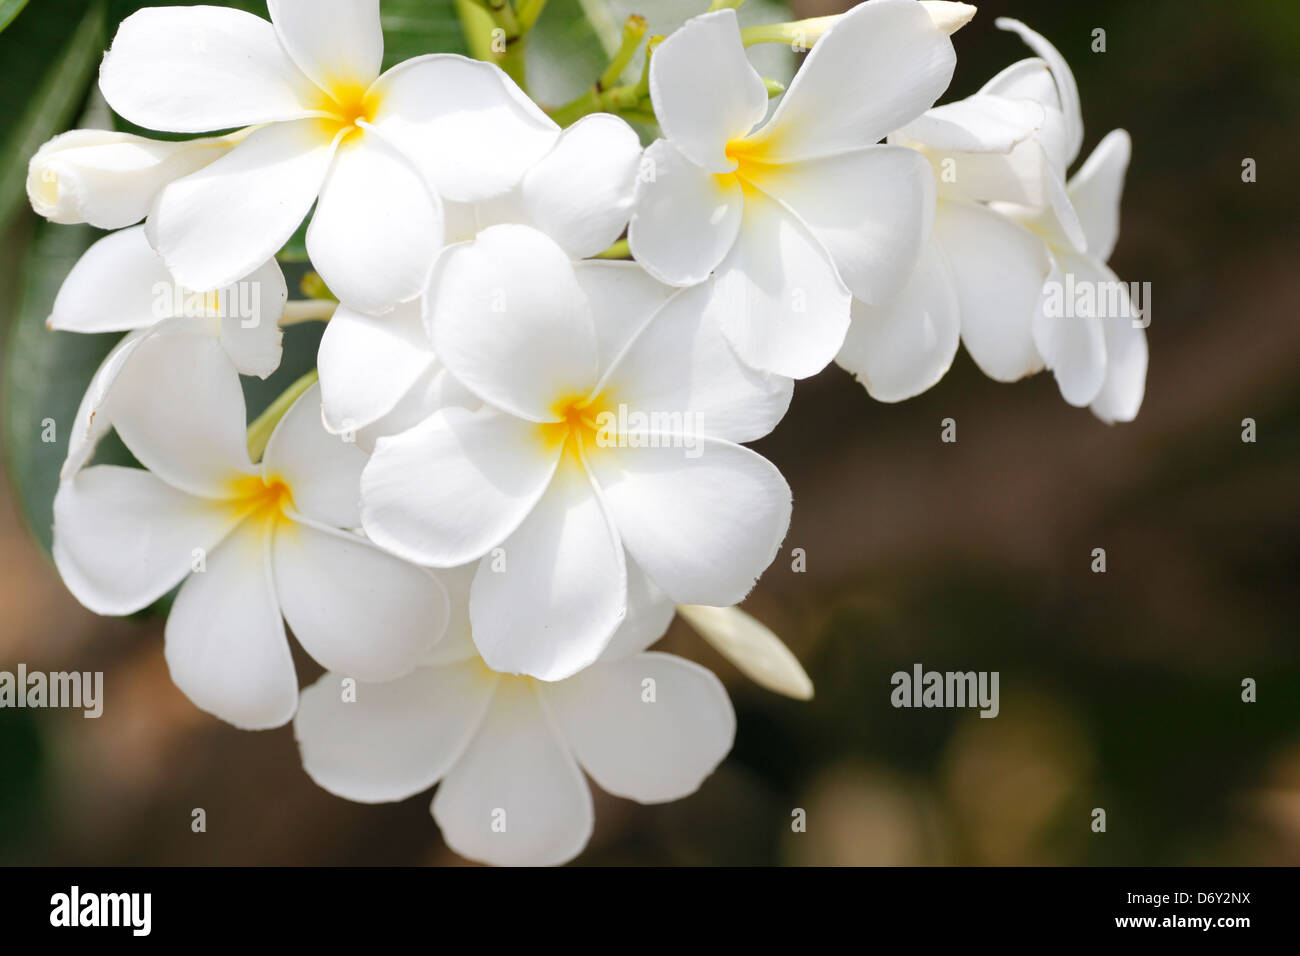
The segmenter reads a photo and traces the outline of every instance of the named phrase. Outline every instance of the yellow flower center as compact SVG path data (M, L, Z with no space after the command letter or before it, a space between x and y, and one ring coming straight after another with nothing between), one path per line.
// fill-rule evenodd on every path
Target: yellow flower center
M286 512L293 507L292 493L287 483L277 475L241 476L231 481L230 506L239 521L250 519L261 521L271 520L278 523L287 519Z
M355 82L332 83L328 91L322 91L318 108L329 116L321 120L322 135L331 141L342 132L343 136L341 143L346 143L358 137L363 131L362 123L373 122L379 105L379 96L367 88Z
M755 143L747 139L731 140L726 146L724 152L727 158L737 163L736 169L728 173L716 174L724 186L735 180L746 191L757 186L757 181L766 173L771 171L772 165L765 157L765 144Z
M572 463L580 463L582 455L590 456L602 444L600 415L607 403L602 395L591 397L583 394L565 396L553 404L551 411L560 421L540 424L538 428L544 445L551 451L562 445L565 458Z

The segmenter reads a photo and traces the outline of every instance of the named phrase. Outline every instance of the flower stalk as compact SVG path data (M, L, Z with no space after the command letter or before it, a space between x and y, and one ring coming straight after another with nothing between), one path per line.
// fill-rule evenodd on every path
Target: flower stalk
M470 53L475 58L496 64L521 87L526 90L525 50L527 33L545 5L545 0L527 0L519 5L528 14L528 20L517 13L510 0L456 0L456 6Z
M248 448L251 461L256 462L260 460L277 425L297 399L318 381L318 371L314 369L293 383L258 416L248 428Z

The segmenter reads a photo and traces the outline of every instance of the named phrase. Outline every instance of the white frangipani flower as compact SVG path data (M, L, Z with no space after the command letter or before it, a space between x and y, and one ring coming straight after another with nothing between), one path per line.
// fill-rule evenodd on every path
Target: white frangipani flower
M451 54L419 56L380 74L383 46L378 0L268 0L271 22L238 10L210 6L145 8L124 20L101 67L100 85L106 101L126 119L152 129L193 132L257 125L226 157L165 187L147 222L150 240L181 283L196 289L221 288L272 256L288 240L319 197L306 242L313 264L337 296L362 311L383 312L418 295L443 236L441 197L470 203L505 192L554 145L559 128L496 66Z
M99 438L111 428L111 394L121 378L130 378L131 356L144 341L168 339L156 347L163 348L176 336L207 335L218 340L239 373L266 378L280 365L282 332L278 326L287 300L287 286L280 268L273 258L226 289L197 294L178 286L144 236L143 226L118 230L94 243L72 268L58 292L46 325L53 330L83 333L130 332L101 363L84 396L72 428L63 478L82 467L89 459ZM136 385L147 390L152 383L145 381Z
M625 229L631 212L642 149L636 133L624 121L609 114L591 114L561 132L552 149L525 173L519 185L501 196L477 203L445 203L448 241L470 241L486 227L509 223L532 226L547 234L573 258L580 259L606 250ZM472 395L456 387L436 360L421 320L419 302L412 302L378 318L341 305L325 329L318 354L326 427L338 433L355 431L363 447L371 448L374 438L404 430L445 405L478 406Z
M890 140L919 150L931 160L940 185L931 256L947 268L918 269L898 302L911 305L901 313L891 308L873 325L855 322L840 362L868 381L873 373L888 376L897 372L885 334L892 325L915 332L951 311L960 317L961 339L980 368L997 381L1013 381L1050 367L1067 402L1088 406L1104 421L1133 420L1142 401L1147 357L1145 338L1125 287L1105 265L1118 233L1120 193L1129 155L1129 137L1121 129L1110 133L1067 186L1065 175L1083 143L1083 126L1076 83L1061 55L1044 38L1015 20L999 19L996 25L1019 33L1039 56L1020 61L999 73L971 98L936 108L891 136ZM1055 312L1048 304L1074 283L1094 290L1093 306Z
M93 465L62 480L55 500L54 559L67 586L84 605L101 614L126 615L144 608L181 583L166 624L166 658L174 682L198 707L247 730L275 727L291 719L297 704L297 681L283 625L286 619L302 645L320 663L360 679L385 680L404 674L420 661L441 634L447 619L446 593L434 575L391 556L348 529L357 527L357 484L366 456L320 427L318 389L313 386L289 409L270 437L260 464L251 463L246 441L244 400L236 371L215 338L193 335L143 341L131 357L131 376L119 380L111 399L112 422L122 440L147 470Z
M1031 141L1044 122L1045 109L1032 98L1001 96L994 81L969 98L933 108L888 139L890 143L915 149L931 162L936 183L933 215L935 227L907 284L894 298L872 306L855 298L852 323L836 362L856 376L874 398L884 401L900 401L926 391L946 373L961 340L984 372L997 380L1014 381L1043 367L1028 330L1008 329L1007 315L1029 315L1049 272L1048 256L1034 235L983 204L981 200L1008 196L1007 179L1018 189L1021 182L1004 171L1006 157L1028 145L1042 153Z
M1035 208L1016 199L992 204L1040 236L1050 252L1051 271L1032 316L1030 328L1034 343L1047 368L1052 370L1064 399L1074 406L1090 406L1095 415L1107 422L1134 420L1144 396L1148 354L1144 324L1132 302L1127 287L1106 265L1117 239L1123 182L1131 152L1131 141L1126 130L1110 131L1066 185L1066 172L1078 156L1083 139L1083 123L1077 86L1067 63L1051 43L1019 21L1001 17L996 25L1015 32L1046 62L1048 83L1043 82L1043 71L1024 70L1021 78L1007 85L1018 92L1041 98L1048 118L1042 150L1045 161L1041 166L1048 201ZM1070 288L1087 288L1091 294L1076 301L1063 301Z
M26 184L29 200L36 213L53 222L63 224L87 223L101 229L117 229L135 224L146 217L162 189L171 181L197 171L224 156L245 137L247 131L181 142L162 142L131 134L97 129L79 129L60 134L44 144L30 160Z
M645 153L654 173L643 180L628 234L633 255L658 279L681 286L710 278L708 310L744 362L799 379L816 373L836 356L849 326L851 295L873 304L893 298L908 278L930 232L935 184L923 159L911 150L878 142L931 106L948 84L956 58L949 38L916 0L868 0L838 18L817 42L768 121L756 129L768 111L766 85L747 59L733 9L693 18L656 48L650 67L650 91L664 137Z
M775 555L790 520L790 490L774 465L739 444L770 432L789 406L791 381L744 367L701 311L702 287L673 293L632 263L572 261L547 236L527 227L502 224L444 252L431 281L426 314L435 351L450 373L485 404L481 409L445 408L405 433L380 439L362 477L362 524L375 542L414 562L445 568L481 559L471 598L474 639L492 669L558 681L595 661L625 614L625 548L658 587L679 603L726 605L739 602Z
M1134 421L1143 400L1148 361L1145 322L1131 299L1128 286L1106 265L1118 237L1123 184L1131 152L1130 135L1123 129L1108 132L1069 182L1066 193L1086 239L1086 251L1080 251L1059 238L1059 230L1047 229L1040 231L1052 254L1052 270L1033 318L1032 331L1036 345L1055 376L1063 397L1073 406L1087 405L1103 422ZM1086 288L1091 294L1069 301L1070 290ZM1038 220L1027 221L1033 229Z
M674 655L646 651L662 634L672 616L672 603L651 589L633 588L627 619L596 664L561 682L545 683L492 672L477 655L468 624L468 596L474 568L445 573L453 608L452 624L428 665L392 683L356 685L354 699L345 699L341 674L329 673L304 691L294 726L305 770L319 786L341 797L367 803L398 801L439 785L430 809L449 847L468 859L499 865L551 865L570 861L588 844L594 821L591 794L583 770L606 792L643 803L669 802L692 794L732 749L735 715L722 683L710 671Z

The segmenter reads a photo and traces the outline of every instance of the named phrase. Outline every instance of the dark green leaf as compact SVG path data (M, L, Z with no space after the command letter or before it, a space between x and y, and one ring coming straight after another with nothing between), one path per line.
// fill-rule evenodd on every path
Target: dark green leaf
M0 0L0 30L6 28L26 5L29 0Z
M90 378L120 335L80 335L46 330L45 322L56 294L69 269L100 233L90 227L41 224L26 259L17 315L10 329L6 345L4 444L10 481L30 530L48 551L50 544L53 500L73 418ZM52 422L54 442L43 441Z
M102 0L86 5L83 0L48 0L30 10L0 36L0 224L6 223L24 200L27 161L45 140L70 126L83 102L103 50L106 26L105 6Z

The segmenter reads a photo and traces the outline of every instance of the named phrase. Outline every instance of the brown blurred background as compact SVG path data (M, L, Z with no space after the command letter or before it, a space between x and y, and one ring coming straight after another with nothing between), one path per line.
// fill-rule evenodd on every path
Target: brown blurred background
M835 367L798 387L789 419L757 448L780 465L795 492L795 517L785 548L745 607L784 636L817 683L812 703L790 702L751 686L678 621L664 646L715 668L731 689L740 721L734 753L693 798L645 808L598 794L596 833L581 862L605 864L1300 864L1300 509L1300 343L1296 166L1300 87L1300 10L1292 2L1000 2L981 2L979 17L955 38L960 62L948 99L966 95L1028 50L992 25L1000 14L1022 18L1060 47L1078 77L1087 129L1084 157L1110 128L1127 127L1135 143L1114 267L1123 279L1154 284L1147 399L1136 424L1108 427L1062 401L1049 374L1008 387L984 379L963 352L941 384L912 402L882 406ZM301 771L290 729L243 734L199 712L168 682L159 619L101 620L75 604L7 499L0 509L0 669L104 670L108 705L99 721L60 711L0 711L0 863L378 864L455 862L427 813L429 794L380 808L351 804L317 789ZM892 709L889 675L919 662L932 669L1000 671L1001 716L982 721L974 711ZM20 265L11 256L0 273L0 303L12 302ZM837 11L848 4L797 3L802 16ZM957 419L958 443L940 443L940 419ZM1107 574L1089 571L1094 547L1107 549ZM791 547L807 550L807 573L791 572ZM190 832L194 807L206 809L208 833ZM1258 681L1258 703L1241 702L1241 681ZM792 809L807 810L807 833L791 833ZM1089 830L1094 807L1107 810L1107 833ZM1089 52L1094 28L1106 29L1107 53ZM1243 158L1257 160L1258 183L1242 183ZM1245 417L1257 420L1257 443L1240 440ZM32 228L24 219L11 228L10 244Z

